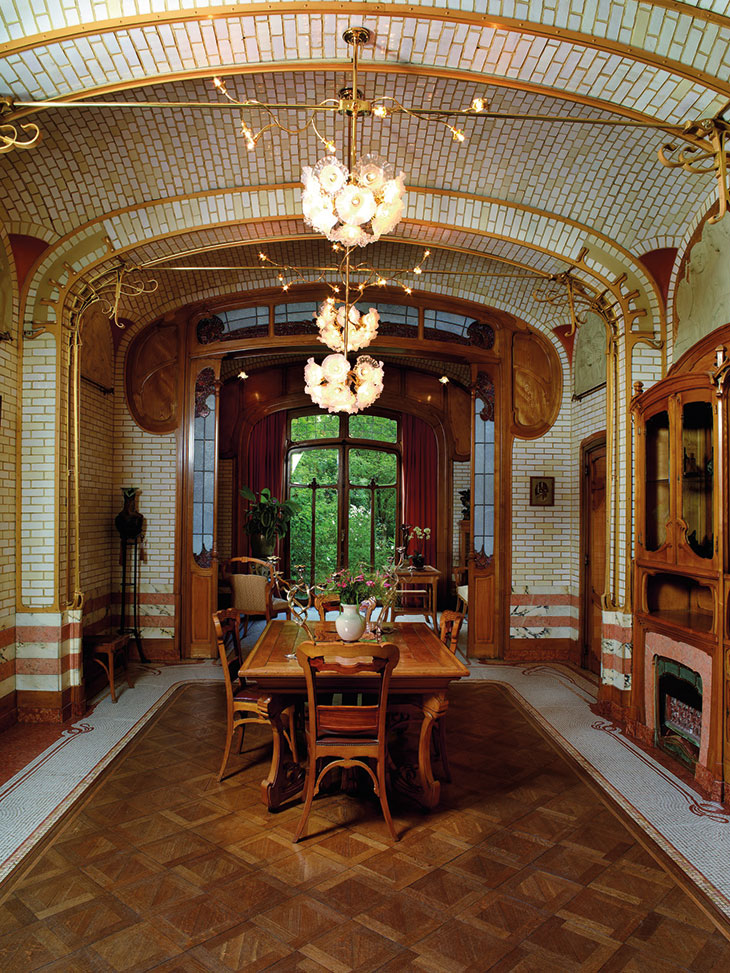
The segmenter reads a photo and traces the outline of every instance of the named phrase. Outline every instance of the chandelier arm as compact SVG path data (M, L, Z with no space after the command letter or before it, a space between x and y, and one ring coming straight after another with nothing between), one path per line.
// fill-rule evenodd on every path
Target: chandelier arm
M319 139L328 147L331 143L321 135L314 124L314 113L310 114L309 118L303 125L291 128L281 123L276 117L272 111L267 108L265 110L270 116L272 120L255 134L251 133L251 140L254 145L265 132L271 129L276 128L291 136L300 135L306 132L307 128L311 127ZM242 124L244 135L250 131L246 122L242 118Z
M725 145L726 137L726 131L724 130L716 130L715 136L716 152L716 159L718 202L718 213L708 218L708 222L713 224L718 222L723 218L727 211L728 202L727 157Z
M321 134L315 123L315 118L313 113L307 124L313 131L318 139L329 151L333 151L335 148L334 143Z
M9 123L0 124L0 154L10 152L13 148L24 149L28 149L35 145L38 141L40 136L40 130L38 126L33 123L20 124L19 126ZM28 135L27 137L21 138L18 128Z

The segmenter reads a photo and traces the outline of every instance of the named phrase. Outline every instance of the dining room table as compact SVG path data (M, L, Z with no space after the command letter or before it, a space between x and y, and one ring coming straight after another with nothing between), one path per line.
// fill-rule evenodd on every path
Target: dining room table
M420 715L420 722L417 753L413 759L396 763L390 768L391 787L414 797L424 808L431 809L439 803L440 783L434 776L431 761L431 738L435 723L443 718L448 708L448 690L451 682L468 676L470 670L440 640L427 623L406 621L393 623L380 637L380 641L396 643L401 654L391 677L388 709L397 725L402 702ZM262 691L258 709L270 722L273 734L273 752L268 775L261 783L262 802L273 812L299 796L304 786L305 769L293 759L286 737L281 715L293 702L303 708L306 697L304 672L295 655L297 645L313 636L318 641L338 641L334 622L314 623L306 627L294 621L274 619L268 623L239 670L241 681ZM362 692L368 692L368 676L362 679ZM337 692L336 677L332 677L332 691ZM367 643L368 635L360 640Z

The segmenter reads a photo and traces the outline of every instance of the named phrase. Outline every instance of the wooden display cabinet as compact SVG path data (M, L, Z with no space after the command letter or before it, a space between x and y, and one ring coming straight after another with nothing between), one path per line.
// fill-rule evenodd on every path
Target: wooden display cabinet
M725 375L730 373L730 363L719 338L730 344L730 326L704 340L679 360L664 379L645 392L638 382L632 404L636 435L635 552L634 573L634 629L631 700L628 715L629 728L647 742L661 745L663 699L659 673L667 661L704 675L701 693L702 741L696 752L695 776L704 791L718 800L730 797L725 783L730 781L730 733L728 719L730 692L724 672L730 669L730 632L727 608L728 583L727 438L727 410Z

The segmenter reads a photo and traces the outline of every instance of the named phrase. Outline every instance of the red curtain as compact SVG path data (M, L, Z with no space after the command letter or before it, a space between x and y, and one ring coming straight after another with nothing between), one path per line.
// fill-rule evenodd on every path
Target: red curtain
M284 488L283 476L284 460L284 449L287 415L285 411L277 411L259 421L253 428L250 435L247 454L240 466L245 471L240 486L247 485L258 495L263 488L269 488L273 496L281 500ZM244 551L248 554L248 537L242 531L240 537Z
M427 564L434 565L436 556L436 539L438 508L437 444L433 430L426 422L413 415L402 414L402 435L403 463L402 468L404 492L404 522L412 526L429 527L431 531L431 539L424 544L423 548ZM410 546L410 551L414 551L415 539Z

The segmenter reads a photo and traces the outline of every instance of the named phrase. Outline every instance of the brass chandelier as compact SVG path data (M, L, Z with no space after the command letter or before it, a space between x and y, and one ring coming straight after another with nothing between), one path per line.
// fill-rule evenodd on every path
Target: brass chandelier
M383 391L383 363L368 355L359 355L351 366L349 355L370 345L378 334L379 314L372 306L363 314L354 303L371 280L382 286L387 280L370 266L368 279L354 287L351 281L352 270L362 273L363 263L353 264L353 251L371 244L392 231L403 217L405 196L405 174L379 155L369 153L357 158L359 118L373 114L381 118L397 111L420 117L390 97L367 101L358 87L358 59L363 46L371 39L370 31L363 27L350 27L342 37L352 49L352 84L340 90L338 100L331 99L313 107L309 120L300 128L290 129L281 124L270 106L265 107L272 120L255 135L243 117L242 133L251 152L262 134L273 126L294 135L311 127L327 151L314 165L302 169L302 210L305 223L331 242L335 251L345 251L338 269L345 300L339 300L340 286L329 284L332 294L322 303L316 320L320 341L332 351L320 364L310 357L304 370L305 390L316 405L331 412L356 413L372 405ZM316 111L334 103L339 114L349 117L347 165L336 156L336 144L322 135L315 122ZM231 102L247 109L252 103L235 101L220 78L214 80L215 87ZM465 140L463 132L440 118L457 142ZM476 98L468 112L484 111L486 102ZM273 265L303 280L301 269ZM273 263L263 252L259 256L263 263ZM284 291L290 286L280 272ZM421 274L420 262L411 272ZM421 262L430 255L426 250ZM412 289L402 284L409 294Z

